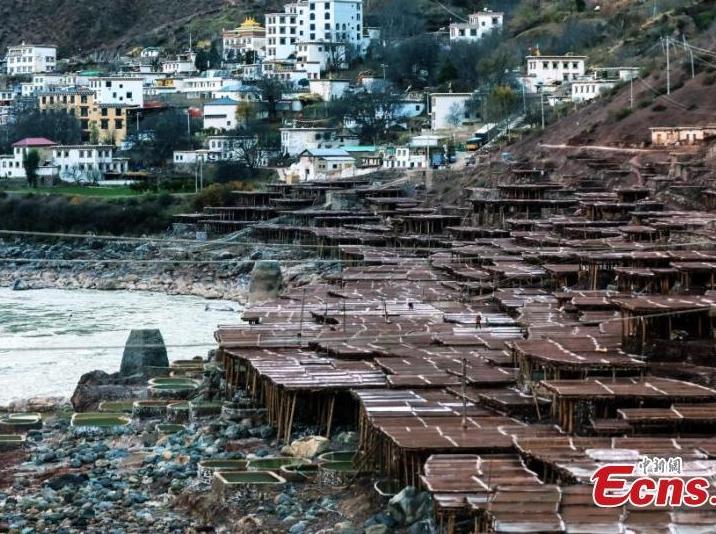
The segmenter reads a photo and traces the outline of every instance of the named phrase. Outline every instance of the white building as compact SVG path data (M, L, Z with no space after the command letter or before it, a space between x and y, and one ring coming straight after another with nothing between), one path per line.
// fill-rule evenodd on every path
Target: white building
M174 151L173 156L173 162L175 167L182 167L194 165L200 162L207 162L209 159L208 150L204 149L197 149L199 150L178 151Z
M527 67L527 75L522 79L527 90L533 93L541 91L551 92L561 85L585 77L587 56L568 55L554 56L532 55L526 57Z
M326 180L353 176L355 172L355 160L347 151L340 149L306 149L299 154L299 159L298 163L294 164L291 169L292 173L298 176L298 181Z
M56 69L57 61L57 48L53 45L26 45L24 42L22 45L9 47L6 57L6 71L7 75L12 76L51 72Z
M206 141L206 145L208 152L208 157L210 161L237 161L242 159L245 154L245 150L255 147L259 140L254 136L209 136Z
M300 0L297 2L285 5L283 12L266 14L266 55L269 60L279 60L298 57L299 45L310 45L311 50L304 49L302 62L317 63L315 56L320 51L321 59L319 63L325 66L336 53L343 54L344 61L349 49L358 55L362 54L368 41L363 36L363 0ZM335 47L340 43L343 47Z
M240 125L237 116L237 112L240 102L227 98L223 98L204 104L203 129L213 129L221 131L235 129Z
M0 178L26 178L24 166L24 159L30 151L37 151L40 157L40 167L38 170L38 176L46 176L51 175L51 169L52 165L51 156L52 149L56 146L56 143L46 138L27 138L17 142L12 145L13 153L8 155L0 155Z
M485 9L484 11L470 14L467 23L451 23L449 28L450 34L450 39L454 41L461 40L475 41L480 39L490 32L501 29L503 25L504 14L501 12L495 12Z
M430 108L431 131L455 128L479 119L479 113L471 108L467 103L473 99L473 93L431 93L429 96Z
M110 145L58 145L52 148L52 163L56 168L60 179L67 182L94 182L102 180L108 174L122 174L128 171L128 160L124 158L117 158L113 156L114 147Z
M218 76L210 77L196 77L178 78L174 80L174 87L176 92L184 94L189 98L208 98L215 92L221 90L224 84L224 80Z
M571 98L573 102L582 102L591 100L601 96L616 86L617 81L594 79L583 79L571 82Z
M188 52L162 62L161 67L164 74L186 74L195 72L196 68L195 64L196 56L193 52Z
M250 17L245 19L240 26L232 30L223 30L223 47L224 61L243 62L247 56L253 56L253 60L264 57L266 49L266 31L264 27L254 19Z
M316 80L309 80L309 89L311 93L320 96L325 102L338 99L344 96L350 85L350 81L341 79L320 79Z
M90 79L90 88L95 92L96 100L99 104L106 105L119 105L137 107L144 107L144 94L143 87L144 81L142 78L120 77L98 77Z
M337 128L319 127L288 127L280 129L281 135L281 150L284 155L292 156L296 156L307 149L332 148L337 145Z
M428 150L424 148L400 147L395 149L393 153L386 153L383 157L383 168L388 169L425 169L429 168Z

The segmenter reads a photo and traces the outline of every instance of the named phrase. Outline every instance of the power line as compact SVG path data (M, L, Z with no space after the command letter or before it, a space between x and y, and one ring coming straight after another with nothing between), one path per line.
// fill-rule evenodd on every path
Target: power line
M247 340L243 342L227 342L223 347L227 350L245 348L281 348L277 343L298 344L302 347L311 343L332 343L362 341L373 341L376 345L389 340L401 341L406 339L421 338L430 335L440 336L441 332L422 331L412 331L396 334L380 334L331 337L318 337L310 339L300 339L294 335L283 337L274 336L268 341L258 341ZM0 352L27 352L50 351L96 350L122 350L128 345L94 345L96 346L0 347ZM680 310L631 316L628 320L643 318L657 318L706 312L714 309L716 306L703 306L687 310ZM223 346L221 343L198 343L151 345L137 345L133 347L200 348ZM591 327L590 322L555 322L553 326L566 327ZM627 319L620 316L599 321L599 325ZM505 327L521 327L518 317L513 325L505 325ZM251 327L242 325L240 329L250 333ZM480 333L489 333L489 328L480 329ZM366 330L371 326L359 323ZM475 346L480 345L477 339ZM337 309L329 311L341 312ZM461 328L471 328L466 326Z

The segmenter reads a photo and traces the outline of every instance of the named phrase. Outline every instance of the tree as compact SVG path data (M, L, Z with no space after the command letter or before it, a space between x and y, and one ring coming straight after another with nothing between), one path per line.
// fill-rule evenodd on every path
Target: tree
M286 83L279 79L267 77L263 77L258 81L256 85L260 92L264 103L266 104L269 121L275 121L277 114L277 109L279 101L282 99L284 93L289 89Z
M422 0L390 0L379 4L367 17L366 26L377 26L381 28L381 38L383 42L391 43L404 38L420 34L425 30L425 17Z
M197 71L202 72L206 71L209 67L209 54L205 50L201 49L196 53L195 63L195 67Z
M437 81L442 84L443 83L449 82L458 78L459 74L456 68L452 63L448 57L443 64L438 75Z
M575 0L575 5L577 12L581 12L585 11L586 7L586 3L585 0Z
M391 80L402 86L411 86L415 88L421 88L434 82L436 76L438 57L436 51L439 46L434 36L427 34L423 34L418 36L409 38L384 50L384 56L385 62L388 66L387 73Z
M381 91L360 93L332 101L327 104L328 115L336 122L347 122L353 124L359 130L361 141L370 143L386 137L389 129L400 117L400 105L399 98L388 91Z
M254 103L247 101L241 101L237 106L235 115L238 124L243 125L247 124L251 120L255 117L256 112Z
M222 61L221 54L218 43L216 40L212 41L210 49L207 57L208 67L211 69L217 69L221 68Z
M80 123L78 119L62 110L50 110L42 111L30 109L16 115L16 120L5 127L5 134L0 137L8 145L0 147L4 153L9 149L9 145L27 137L44 137L61 144L79 144L82 140L82 132Z
M465 113L465 105L458 102L454 102L450 107L447 114L446 119L447 123L454 128L458 128L462 124Z
M504 85L495 87L487 97L486 106L486 113L487 119L491 122L498 122L506 119L517 109L520 99L514 90L508 86Z
M38 169L40 164L40 156L38 150L32 149L27 152L23 160L23 165L28 183L30 187L36 188L37 186Z
M135 155L145 163L151 165L161 165L171 158L175 150L188 150L193 148L192 139L189 134L187 123L187 114L177 109L171 109L160 113L146 116L143 121L144 130L153 132L151 141L139 144ZM201 129L198 125L192 124L192 132Z

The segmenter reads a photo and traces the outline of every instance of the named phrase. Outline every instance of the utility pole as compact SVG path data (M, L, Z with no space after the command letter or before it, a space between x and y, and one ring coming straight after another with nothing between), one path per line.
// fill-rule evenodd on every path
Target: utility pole
M694 63L693 52L691 48L688 44L686 39L685 34L682 34L683 39L683 43L685 51L688 50L688 51L690 55L691 71L691 79L695 78L695 72Z
M462 407L462 427L464 431L467 427L467 410L466 387L466 358L462 358L462 368L461 385L463 406Z
M187 128L189 140L191 140L191 127L190 118L191 112L190 108L187 108Z
M634 103L633 84L633 76L630 76L630 109L633 110Z
M546 129L545 128L545 123L544 102L544 96L541 92L540 94L540 98L541 116L541 122L542 130Z
M671 82L670 75L670 39L667 35L666 40L666 64L667 86L667 95L670 95L670 80Z
M527 114L526 97L526 92L524 82L522 85L522 91L523 109L523 113L526 117Z

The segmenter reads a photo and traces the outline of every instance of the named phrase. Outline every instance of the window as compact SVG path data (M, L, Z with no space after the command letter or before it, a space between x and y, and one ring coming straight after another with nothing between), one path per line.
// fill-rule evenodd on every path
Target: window
M123 127L123 120L119 119L115 119L115 129L122 129Z
M131 92L127 92L126 94L126 98L129 100L133 98L133 93Z
M102 119L100 122L100 128L103 130L107 130L109 127L109 120L107 119Z
M102 117L106 117L108 114L108 109L106 108L101 108L101 115Z

